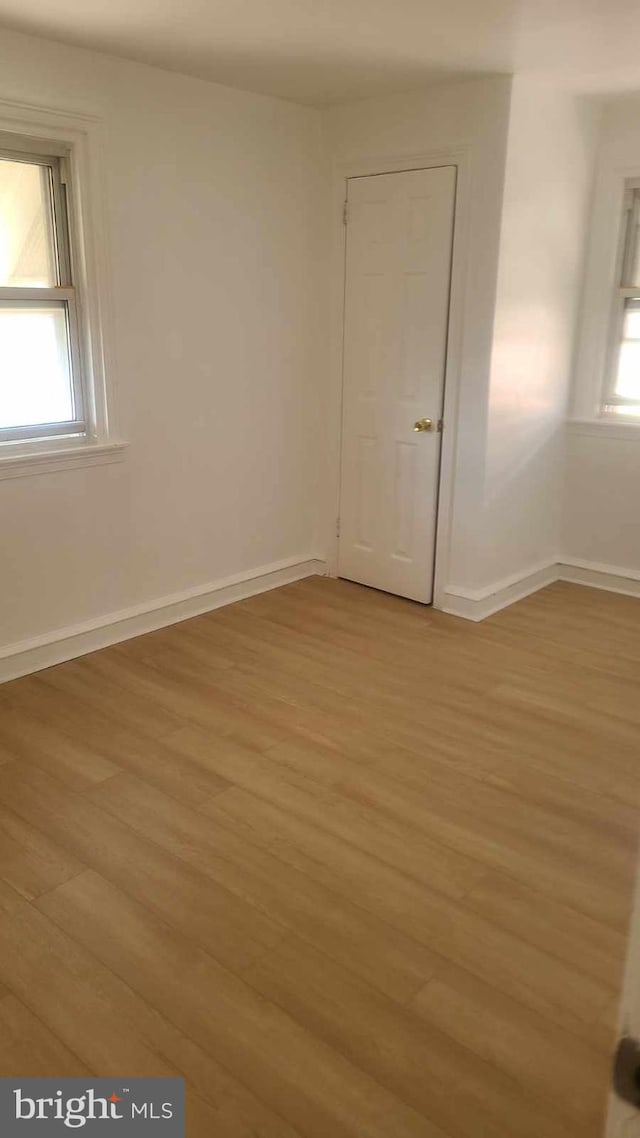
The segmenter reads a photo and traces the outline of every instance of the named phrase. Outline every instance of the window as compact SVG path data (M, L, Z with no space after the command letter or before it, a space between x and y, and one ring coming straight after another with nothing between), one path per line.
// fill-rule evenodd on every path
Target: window
M618 265L616 294L614 300L609 367L603 402L603 413L640 418L640 181L635 180L626 184Z
M0 452L37 440L61 441L86 440L88 433L86 375L83 365L69 185L68 147L0 133Z

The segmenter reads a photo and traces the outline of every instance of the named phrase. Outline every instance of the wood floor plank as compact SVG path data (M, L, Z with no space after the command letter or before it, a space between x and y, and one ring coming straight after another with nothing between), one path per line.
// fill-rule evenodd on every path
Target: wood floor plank
M49 722L40 722L34 717L27 718L23 712L11 710L0 715L0 742L6 761L20 759L46 771L76 790L108 778L124 769L143 774L149 781L190 802L197 802L230 785L212 771L191 762L180 754L165 747L159 739L121 730L118 722L115 731L105 732L91 744L73 737L73 719L68 721L64 731Z
M617 940L608 928L595 925L596 943L603 945L596 959L601 971L595 977L582 969L574 957L565 963L555 952L552 937L539 932L537 945L533 944L534 936L520 937L517 922L486 920L475 900L472 906L445 898L348 846L313 830L306 824L288 827L282 813L240 791L232 790L214 801L206 812L217 820L225 811L251 828L250 839L269 843L281 858L288 858L309 876L350 897L438 953L439 958L452 960L505 993L527 1004L578 1035L586 1037L612 996L621 969L623 938ZM562 909L554 924L570 925L577 936L580 916ZM581 926L585 933L592 932L592 923L586 922ZM529 919L532 926L537 922L533 904ZM284 835L290 835L290 845L285 846ZM301 859L298 850L308 851ZM477 888L482 895L482 882Z
M553 1110L545 1111L533 1097L520 1094L515 1082L443 1033L369 988L356 976L325 958L311 946L294 941L286 943L250 968L247 979L266 997L275 1001L297 1020L415 1108L431 1116L446 1132L459 1138L474 1138L479 1132L486 1138L500 1138L508 1132L511 1138L566 1135L566 1127ZM580 1104L580 1117L585 1123L592 1118L593 1098L590 1094ZM448 1089L456 1082L455 1102Z
M13 992L33 1013L38 1015L58 1038L91 1069L105 1075L127 1073L133 1076L180 1074L164 1057L162 1052L170 1045L173 1029L164 1025L160 1015L135 998L128 988L78 944L78 939L61 930L44 915L4 886L0 884L0 975Z
M263 662L268 661L271 675L286 674L288 680L299 680L293 689L300 694L312 685L326 689L326 693L343 693L350 682L358 685L360 697L366 701L381 698L391 706L406 708L411 695L406 689L406 681L415 682L414 666L424 652L424 635L413 626L414 640L404 635L400 640L396 634L384 653L381 648L386 643L378 621L375 621L375 637L367 642L377 653L366 657L366 668L363 672L361 653L326 641L317 632L322 629L323 607L315 610L310 632L303 632L297 619L293 628L283 624L276 618L286 608L287 600L278 605L273 619L239 607L222 615L215 625L206 627L207 635L222 641L237 661L236 671L257 672ZM490 681L469 672L463 679L463 690L486 690ZM309 599L294 611L294 617L310 613ZM386 656L389 651L395 652L395 669L390 673ZM422 723L426 710L419 705L413 705L413 712ZM353 627L353 612L344 618L347 626ZM438 676L438 686L443 686L448 677ZM225 682L233 682L235 673L225 677ZM300 672L300 659L304 660L304 673ZM192 631L197 638L199 630L195 627ZM403 655L397 658L400 647Z
M86 661L72 661L42 672L42 682L53 691L69 698L81 706L86 703L89 707L101 714L110 715L117 706L118 721L127 728L149 738L157 738L181 725L177 712L173 713L159 701L148 698L146 694L131 691L105 676L101 677L100 683L96 683L91 673L91 657Z
M89 870L69 888L63 886L38 902L42 910L84 944L140 995L254 1090L267 1104L309 1135L360 1138L367 1136L441 1138L443 1132L296 1023L293 1019L183 938Z
M194 722L243 743L260 747L272 745L286 736L287 731L259 708L254 706L247 695L234 699L220 686L224 681L192 678L188 685L162 668L142 663L114 662L97 654L85 663L84 668L88 675L85 682L89 689L101 689L104 684L116 699L121 698L136 708L140 705L159 715L162 727L156 734L167 734L170 729L180 727L184 721ZM133 726L139 725L136 719Z
M426 757L424 773L414 775L409 785L393 771L392 775L351 763L347 757L326 749L310 748L291 741L268 749L267 756L307 774L312 772L335 791L402 821L409 828L493 869L505 869L529 884L544 882L546 889L594 916L624 926L627 918L626 901L619 905L611 889L612 876L618 875L627 886L636 841L633 832L614 829L602 833L603 816L599 828L593 823L577 822L565 811L562 816L528 798L509 793L509 789L486 783L469 784L470 798L461 802L459 779L440 765L435 770Z
M106 739L114 740L121 737L147 737L143 731L132 729L131 724L113 713L113 708L120 707L117 699L103 705L81 698L77 692L72 694L63 690L61 686L54 687L47 679L56 675L58 669L52 668L39 673L6 683L0 687L0 702L5 710L16 711L27 721L34 720L50 729L72 739L80 747L87 745L99 749L101 743ZM148 715L143 721L149 726L152 739L159 735ZM56 771L56 777L62 777Z
M560 904L538 889L532 889L498 871L485 876L465 897L465 906L491 922L506 928L523 940L564 961L567 965L600 980L605 986L612 986L617 990L626 952L627 937L624 933L592 919L570 906Z
M0 745L7 761L18 759L47 771L74 789L110 777L120 769L117 765L88 744L86 740L79 742L50 724L44 724L32 715L28 717L20 710L5 710L0 716Z
M513 994L525 993L532 1006L544 1011L566 1026L580 1032L597 1018L619 981L619 965L614 969L609 985L600 982L552 956L538 954L535 947L492 922L478 919L466 906L454 906L430 890L421 898L419 931L424 943L437 953L442 953ZM298 813L299 793L295 787L278 783L264 766L269 760L264 756L219 748L218 743L188 729L181 733L179 743L197 751L206 750L212 760L227 777L239 779L267 796L276 805ZM405 920L404 928L408 930L414 910L407 905L398 919L396 906L387 911L387 920ZM143 797L139 795L138 824L145 827L150 824ZM221 796L207 807L207 813L220 818L219 810L225 799ZM359 903L365 897L366 874L357 887ZM91 792L94 797L111 793L106 785ZM421 864L422 875L428 877L428 860ZM171 811L160 830L171 825ZM384 878L380 873L380 896ZM333 803L325 801L324 806L331 809ZM318 821L317 810L312 821ZM400 831L397 841L403 843ZM617 896L625 897L621 889ZM417 935L411 923L412 935Z
M15 1069L21 1076L41 1073L49 1076L91 1073L103 1076L187 1077L188 1138L247 1138L257 1132L273 1138L294 1138L295 1130L254 1096L218 1062L147 1003L74 938L6 887L0 885L0 972L14 993L0 1002L0 1023L7 1032L3 1037L11 1048L3 1074ZM21 1054L25 1060L20 1071L14 1067Z
M204 815L188 809L132 776L121 775L90 792L91 800L125 820L140 833L208 875L221 886L248 902L286 930L323 946L327 954L342 962L354 961L371 982L400 1000L408 1000L434 972L434 955L428 948L372 915L345 897L321 884L269 852L245 841L221 815L214 824Z
M492 770L483 775L484 780L490 785L523 799L527 804L535 804L555 814L561 819L584 826L591 836L597 849L600 845L621 847L627 851L635 847L640 829L640 810L627 802L619 801L567 780L549 771L543 772L536 767L521 761L515 764L512 758L502 762Z
M588 1042L578 1040L542 1016L465 971L448 964L416 997L411 1006L427 1021L513 1078L521 1088L534 1093L556 1114L568 1119L579 1117L584 1118L585 1132L600 1136L604 1123L604 1110L608 1087L608 1077L600 1056Z
M299 812L283 809L237 785L221 795L218 802L203 804L202 809L209 817L232 826L252 842L270 850L305 873L359 899L358 903L366 908L369 904L387 920L397 911L399 920L416 906L420 908L423 896L421 887L429 872L429 888L451 898L463 898L486 874L483 868L450 858L448 852L431 843L406 840L403 834L379 827L354 810L331 809L332 802L322 798L298 797Z
M522 721L523 739L518 748L495 768L497 777L506 772L517 780L520 770L535 775L560 779L568 784L593 793L604 799L611 799L627 808L640 810L640 773L637 762L637 733L633 730L632 737L624 740L610 738L606 728L592 724L590 728L573 723L565 723L554 717L541 719L540 710L533 712L521 707L515 715Z
M553 762L559 743L572 749L579 766L585 753L592 752L595 760L594 775L606 786L603 776L603 749L606 741L600 732L599 743L594 738L593 725L542 724L544 732L534 714L513 709L508 703L497 709L493 700L483 700L466 709L448 699L438 719L437 683L430 671L429 685L434 697L428 703L429 722L419 734L402 742L414 748L420 760L425 753L471 772L495 767L501 759L510 763L522 748L528 756L534 746ZM354 734L364 754L387 735L386 760L390 764L392 750L397 763L398 737L388 727L388 715L380 716L375 705L367 704L366 693L371 687L372 661L367 660L367 690L362 690L362 661L353 653L346 655L352 669L357 669L358 681L357 702L354 706L356 722L345 717L344 707L330 718L326 713L315 726L316 731L353 755ZM510 678L516 665L523 658L527 673L533 671L544 678L548 669L546 661L537 659L534 652L510 649L506 653L503 644L492 645L490 636L480 640L475 636L470 639L474 651L463 674L486 672L488 648L492 651L491 663L495 674L494 658L501 659L504 674ZM317 719L318 683L326 683L325 673L330 670L334 690L345 689L345 653L323 670L323 681L318 678L314 655L323 642L306 637L315 647L313 652L307 649L293 679L290 671L285 684L295 692L296 702L300 702L299 692L313 691ZM393 659L393 669L381 672L376 693L378 702L398 672L409 699L413 683L420 680L419 668L408 672L404 666L404 650L402 660ZM462 640L453 636L455 647L451 662L451 677L446 683L456 699L460 685L461 665L469 655L469 636ZM634 741L626 743L630 759L625 765L625 775L635 774L631 792L637 797L639 790ZM260 631L261 618L252 613L244 641L250 641L249 628L253 629L255 643L259 633L264 646L265 633ZM419 686L411 703L411 717L415 718L424 702ZM245 606L232 606L227 622L237 625ZM291 627L287 641L299 648L301 636ZM278 624L262 620L272 638ZM363 707L367 709L368 728L362 729ZM442 669L442 649L439 645L438 677ZM308 676L310 659L314 665L312 685ZM618 767L617 753L612 760L612 774ZM468 744L470 736L474 739L473 749ZM299 672L304 672L304 682L300 681Z
M0 878L28 899L32 899L81 872L84 867L82 863L11 810L0 808Z
M452 746L456 723L446 712L434 723L434 704L424 707L422 699L413 696L417 678L416 669L404 660L395 659L392 671L386 661L368 659L364 671L359 654L324 644L322 640L284 629L274 621L244 614L244 609L236 607L235 611L212 627L212 635L219 639L221 622L225 619L225 645L238 656L238 666L232 677L225 676L225 685L245 680L259 680L261 692L291 703L308 714L313 710L318 721L317 733L350 749L353 738L356 753L375 749L379 731L382 745L399 751L398 730L412 720L420 725L411 732L409 742L421 756L427 751L446 762L469 771L497 764L496 753L477 740L472 761L466 748ZM171 653L173 666L178 669L191 652L182 643ZM436 681L443 693L452 690L453 662L451 681L439 677ZM192 629L192 638L203 642L204 626ZM459 660L455 665L459 674Z
M230 782L267 801L294 817L302 818L380 858L401 871L453 896L463 896L486 871L486 866L428 838L427 834L410 830L404 822L378 814L366 804L340 795L327 788L319 766L311 776L274 760L270 755L223 745L217 738L196 729L186 728L168 737L171 745L193 758L210 764Z
M0 1000L0 1070L3 1077L79 1077L91 1073L88 1067L62 1043L44 1023L17 998L10 993Z
M0 1067L23 1074L174 1074L187 1078L189 1138L600 1138L636 864L640 799L639 752L640 606L636 600L558 582L477 625L350 582L310 578L0 686Z
M69 792L44 772L18 769L14 763L0 768L0 802L10 804L15 813L55 842L85 867L91 867L188 933L196 943L204 945L222 962L241 967L281 940L285 930L265 914L194 867L137 834L120 819L124 804L117 804L115 813L102 812L90 801Z
M187 805L196 806L232 785L210 767L195 761L167 744L166 738L150 740L130 735L125 737L105 738L100 743L100 751L112 760L113 774L125 771L139 776L152 785L178 799Z

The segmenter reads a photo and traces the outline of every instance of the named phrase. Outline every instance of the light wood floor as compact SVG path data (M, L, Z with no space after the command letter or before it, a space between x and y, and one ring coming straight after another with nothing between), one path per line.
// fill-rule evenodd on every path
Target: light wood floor
M189 1082L187 1138L601 1138L640 814L640 602L565 584L553 586L477 626L349 583L314 578L8 684L0 689L0 1073L19 1075L184 1075Z

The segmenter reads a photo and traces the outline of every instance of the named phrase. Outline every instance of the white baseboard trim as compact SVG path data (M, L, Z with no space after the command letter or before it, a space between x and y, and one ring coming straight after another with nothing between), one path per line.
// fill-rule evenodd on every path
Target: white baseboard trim
M478 590L468 590L453 586L445 590L441 607L444 612L478 622L553 582L557 580L559 567L556 561L540 563L521 574L514 575Z
M474 621L480 621L551 583L560 580L635 597L640 597L640 570L626 568L564 557L554 562L548 562L532 568L521 575L515 575L479 590L469 590L452 586L445 590L440 608L444 612Z
M288 559L201 586L159 598L147 603L104 615L96 619L60 629L43 636L19 642L0 648L0 683L37 671L111 645L204 613L225 605L310 576L325 574L325 562L317 557Z
M190 618L234 602L310 576L327 574L326 562L319 557L290 559L157 599L151 602L108 614L98 618L0 648L0 683L41 670L99 649ZM478 590L468 590L453 586L444 591L442 604L437 606L443 612L478 622L555 581L561 580L640 598L640 571L563 557L564 559L539 565L520 575L514 575Z
M630 596L640 597L640 570L630 569L577 559L564 558L559 567L559 579L570 582Z

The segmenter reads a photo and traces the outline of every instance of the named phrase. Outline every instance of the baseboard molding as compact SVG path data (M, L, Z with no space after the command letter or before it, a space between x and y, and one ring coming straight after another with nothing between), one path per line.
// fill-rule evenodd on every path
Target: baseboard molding
M560 580L630 596L640 597L640 570L631 569L564 557L555 561L539 565L522 574L508 578L479 590L467 590L453 586L444 591L443 602L439 607L444 612L474 621L480 621L551 583Z
M0 648L0 683L41 670L99 649L190 618L234 602L313 575L326 575L326 562L319 558L296 558L279 562L188 590L156 599L148 603L105 615L94 620L57 630L47 635L19 642ZM640 571L574 559L564 558L558 561L541 564L520 575L514 575L479 590L467 590L454 586L445 590L439 610L477 623L555 581L561 580L640 598Z
M575 559L564 558L559 567L559 579L570 582L630 596L640 597L640 571L599 563Z
M297 558L275 563L198 587L155 599L148 603L108 614L93 620L57 630L44 636L18 642L0 649L0 683L40 670L102 648L204 613L253 595L314 575L322 575L325 571L325 562L317 558Z
M453 586L445 590L442 603L440 607L444 612L478 622L557 580L559 567L556 561L539 564L522 573L504 579L478 590L468 590Z

